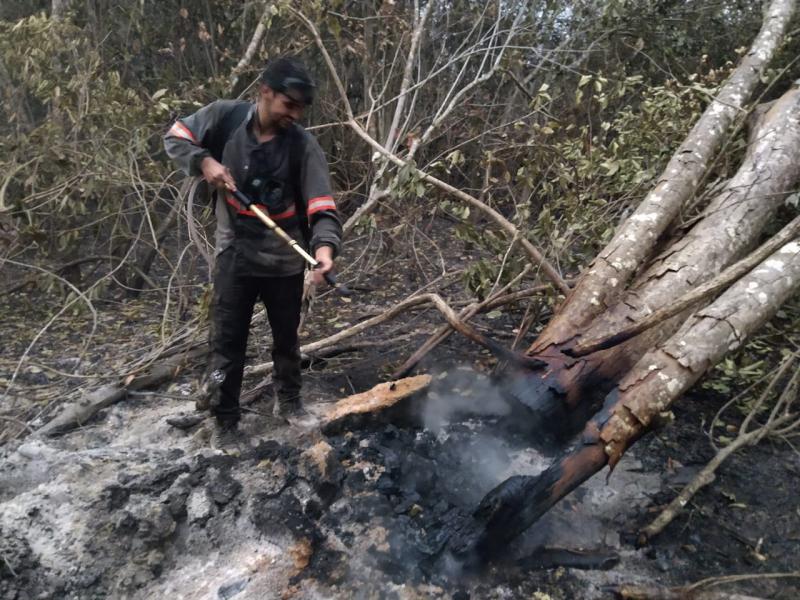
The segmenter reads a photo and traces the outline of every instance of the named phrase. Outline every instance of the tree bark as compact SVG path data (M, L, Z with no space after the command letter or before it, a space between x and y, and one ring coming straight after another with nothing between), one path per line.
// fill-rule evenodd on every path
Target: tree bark
M576 347L567 349L566 353L572 357L585 356L601 350L608 349L622 343L676 315L721 291L743 276L780 247L800 235L800 215L786 226L776 235L750 255L728 268L718 276L687 293L674 302L655 311L631 325L625 327L612 334L580 342Z
M568 341L559 346L534 344L540 350L530 355L548 363L548 369L531 377L532 384L527 392L517 394L519 399L533 411L532 417L543 421L562 420L567 430L579 424L587 414L575 410L600 399L610 386L629 370L642 354L674 333L689 314L685 309L626 342L581 358L569 358L583 353L574 351L583 341L606 338L629 326L637 324L712 279L754 246L766 226L800 177L800 89L791 89L780 98L760 121L742 165L736 174L711 201L702 218L686 235L673 243L640 275L623 297L587 326L571 331ZM612 278L607 285L613 287L619 283Z
M545 330L531 347L528 353L539 353L551 345L560 345L573 338L577 331L587 326L619 298L626 284L652 252L655 243L679 213L680 209L696 193L706 171L726 138L726 134L735 117L740 113L760 80L760 76L779 46L795 11L796 2L792 0L773 0L767 9L762 27L748 52L673 156L654 188L645 198L637 209L619 229L613 239L591 264Z

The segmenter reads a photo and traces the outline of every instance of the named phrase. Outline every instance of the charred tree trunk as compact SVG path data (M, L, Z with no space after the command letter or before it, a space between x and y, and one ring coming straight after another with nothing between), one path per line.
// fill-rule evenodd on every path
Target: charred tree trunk
M800 284L800 244L790 240L705 307L684 307L661 323L604 350L588 354L579 352L582 341L607 338L660 309L666 309L737 261L757 244L765 226L800 179L800 89L790 90L759 119L740 170L709 203L697 225L653 259L652 254L683 206L696 194L737 113L741 111L758 82L759 74L777 49L796 8L794 0L772 0L762 28L751 49L673 157L658 183L590 266L528 354L548 364L539 372L518 370L506 389L550 423L556 418L586 423L578 442L539 477L516 476L505 481L488 494L449 545L455 554L491 556L534 522L556 502L606 465L615 466L626 449L667 413L672 403L728 352L738 347L769 318ZM584 418L595 400L603 400L602 407L587 423ZM792 227L788 240L797 236ZM709 294L699 297L709 303Z
M693 289L711 279L753 247L764 229L800 177L800 88L786 93L760 120L751 137L752 141L740 169L711 201L702 218L684 237L676 241L652 261L651 265L635 280L620 301L610 307L585 329L572 332L569 341L558 346L548 346L533 355L549 363L549 368L542 374L518 374L514 383L514 395L533 411L534 418L549 422L555 417L565 421L566 429L576 422L581 426L591 406L592 391L604 393L603 384L615 381L630 369L640 355L675 332L688 315L686 310L620 345L579 359L571 358L581 341L607 337L643 319L660 308L668 306ZM647 220L650 215L640 215L638 220Z
M485 497L475 514L482 526L480 534L472 541L483 554L492 554L532 524L555 503L607 464L613 469L626 449L644 433L670 408L671 404L729 351L738 347L755 331L765 323L800 285L800 243L794 241L787 244L733 286L711 305L695 314L666 342L646 353L607 396L603 408L587 424L579 442L573 449L538 477L514 477L501 484Z

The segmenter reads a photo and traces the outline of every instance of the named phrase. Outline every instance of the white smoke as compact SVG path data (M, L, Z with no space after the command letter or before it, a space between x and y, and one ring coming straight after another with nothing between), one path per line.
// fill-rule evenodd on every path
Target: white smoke
M422 421L424 428L434 432L438 432L455 420L462 421L471 417L504 416L510 413L510 406L502 397L498 389L488 377L467 367L459 367L449 371L442 371L435 379L423 408Z

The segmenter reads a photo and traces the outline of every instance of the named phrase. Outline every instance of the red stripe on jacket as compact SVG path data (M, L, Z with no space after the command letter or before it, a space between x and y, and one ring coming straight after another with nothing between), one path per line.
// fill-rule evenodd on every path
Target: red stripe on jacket
M168 133L168 134L188 140L197 145L197 140L193 133L180 121L175 121Z
M309 216L317 212L328 210L336 210L336 205L334 199L330 196L321 196L309 200L307 209L307 213Z
M271 214L265 206L257 204L255 204L259 209L268 214L271 219L276 220L283 220L295 216L296 210L294 206L292 206L285 211L275 214ZM226 200L228 204L235 208L238 214L242 214L248 216L257 217L256 212L243 208L241 205L231 194L226 193Z

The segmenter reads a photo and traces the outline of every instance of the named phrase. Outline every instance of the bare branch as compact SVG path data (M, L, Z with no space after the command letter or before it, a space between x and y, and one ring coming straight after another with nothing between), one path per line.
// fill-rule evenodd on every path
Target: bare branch
M354 117L342 83L328 53L314 24L299 12L294 9L290 9L306 26L312 34L329 70L339 94L347 115L347 125L371 147L399 167L411 168L417 177L454 196L486 214L512 238L519 237L520 242L533 262L541 267L548 278L565 294L569 293L570 289L556 269L549 263L541 252L525 236L520 234L516 227L498 212L474 197L426 173L417 167L411 162L403 160L395 154L387 150L364 130Z
M271 2L267 2L261 17L259 20L250 42L244 54L236 66L232 70L229 79L231 88L235 88L241 74L250 64L263 39L266 32L270 17L272 6Z

